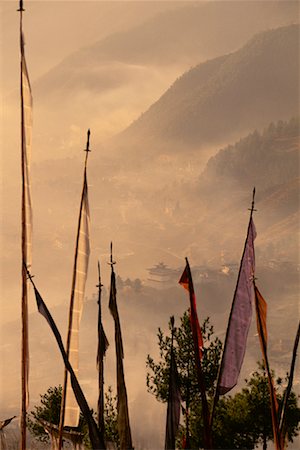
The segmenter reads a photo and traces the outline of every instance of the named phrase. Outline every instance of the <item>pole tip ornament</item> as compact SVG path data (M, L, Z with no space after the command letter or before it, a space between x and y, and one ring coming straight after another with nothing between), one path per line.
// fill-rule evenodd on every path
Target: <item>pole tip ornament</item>
M112 249L113 245L111 241L110 246L110 262L108 262L109 266L110 264L113 269L113 265L117 263L114 261L113 262Z
M86 147L84 151L88 152L91 151L90 148L90 133L91 135L90 129L88 129L87 134L87 142Z
M170 321L172 329L174 328L175 321L174 316L171 316L170 319Z
M23 0L19 0L19 9L17 11L21 12L26 10L23 8Z
M253 211L258 211L254 208L255 204L255 197L256 189L255 187L253 188L252 201L251 208L249 208L247 209L251 211L251 215Z
M186 264L186 268L189 274L190 270L190 267L188 259L188 257L185 257Z

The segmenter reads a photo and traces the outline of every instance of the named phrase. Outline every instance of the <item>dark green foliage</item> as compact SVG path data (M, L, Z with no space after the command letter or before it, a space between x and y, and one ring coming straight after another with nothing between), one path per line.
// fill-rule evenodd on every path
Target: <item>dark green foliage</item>
M28 415L27 422L28 428L31 434L38 440L42 442L49 442L49 436L39 422L39 418L58 426L60 419L60 412L62 393L62 386L60 385L57 387L49 387L45 394L40 395L40 405L34 407L34 411L31 411L30 415ZM88 426L81 413L80 414L79 427L78 425L77 431L84 433L84 443L87 448L91 448L89 437Z
M142 288L142 281L138 278L132 280L128 278L125 280L123 280L118 274L116 278L117 289L131 288L132 290L136 292L140 292Z
M213 429L214 449L253 449L259 445L266 449L268 441L273 440L273 434L270 407L270 400L268 383L263 365L258 362L258 368L249 380L245 380L246 386L238 394L221 397L216 409ZM200 394L199 396L193 353L193 342L187 311L181 319L181 326L175 330L174 340L175 352L181 386L184 414L188 403L189 412L190 445L192 449L203 448L203 427ZM166 402L168 389L171 338L158 329L158 342L160 353L160 360L157 364L149 354L147 360L147 388L159 401ZM213 336L213 328L208 319L203 322L202 330L205 349L202 363L209 404L212 405L222 345L219 339ZM287 417L287 438L291 443L299 432L300 410L297 396L292 392L289 399ZM279 408L282 402L284 392L282 380L278 379L275 384L276 392ZM186 432L185 426L181 426L177 439L178 448L181 448L183 438Z
M252 449L259 445L263 445L263 448L267 448L267 442L273 439L273 435L268 382L263 364L258 363L258 368L249 380L246 380L246 387L240 392L235 395L222 398L219 403L216 416L214 431L215 447L220 449L243 448ZM287 426L288 441L293 442L299 431L300 409L297 405L297 396L292 392L288 401ZM280 408L283 396L282 381L278 379L275 384L276 393L279 407Z
M117 423L117 397L113 395L111 386L109 385L108 390L105 394L104 414L105 430L105 441L114 442L119 449L119 437Z
M58 387L50 387L45 394L40 395L40 405L35 406L33 411L28 415L27 422L28 428L31 434L38 440L42 442L49 442L49 436L39 422L40 418L55 425L59 425L60 415L60 409L62 394L62 388L60 384ZM108 390L105 394L104 416L105 428L105 441L111 441L119 445L119 440L117 428L117 416L116 397L113 397L111 386L109 386ZM80 418L79 425L77 430L82 432L84 435L84 442L85 448L91 448L89 436L88 426L81 413ZM90 412L94 415L93 411Z
M268 441L273 441L273 433L270 406L270 400L268 383L263 366L259 364L258 370L254 372L251 378L246 380L246 387L240 392L232 396L226 396L220 399L216 411L213 430L214 448L219 449L254 449L259 445L266 449ZM287 439L292 442L299 432L300 409L297 405L297 396L292 392L288 403L287 424ZM190 425L191 435L191 441L194 448L199 448L202 444L203 427L201 417L201 404L198 402L191 405ZM276 387L277 397L279 408L283 397L283 390L277 380Z
M35 436L39 441L45 442L49 442L49 436L39 422L39 418L56 425L59 425L60 415L60 409L62 393L62 388L60 384L58 387L50 387L44 395L40 395L40 405L34 407L34 411L32 411L28 417L27 422L28 428L31 434Z
M197 375L194 363L194 350L193 341L191 337L191 330L189 317L189 313L185 312L182 318L180 327L176 328L174 334L174 352L178 370L182 399L185 401L188 395L195 397L200 398L198 390ZM157 335L160 352L160 360L157 364L149 354L146 363L150 372L147 373L147 387L149 392L156 396L159 401L167 402L168 393L171 340L170 336L165 335L160 328ZM206 388L208 393L212 393L216 380L218 367L222 346L221 341L217 338L213 336L214 330L207 317L201 326L203 336L204 346L202 365ZM171 332L171 325L169 322L169 328Z

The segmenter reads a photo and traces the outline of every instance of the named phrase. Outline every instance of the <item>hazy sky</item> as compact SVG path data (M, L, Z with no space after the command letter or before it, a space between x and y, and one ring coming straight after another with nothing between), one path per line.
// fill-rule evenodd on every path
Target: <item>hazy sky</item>
M162 2L140 1L129 2L125 1L45 1L32 1L24 2L26 10L24 14L24 30L26 37L27 62L30 69L31 81L35 80L71 53L96 41L112 33L128 29L133 25L140 23L159 12L178 6L166 1ZM19 63L18 59L19 44L18 40L19 18L16 9L17 2L5 0L1 2L1 73L2 87L5 91L16 88L18 84L18 71Z

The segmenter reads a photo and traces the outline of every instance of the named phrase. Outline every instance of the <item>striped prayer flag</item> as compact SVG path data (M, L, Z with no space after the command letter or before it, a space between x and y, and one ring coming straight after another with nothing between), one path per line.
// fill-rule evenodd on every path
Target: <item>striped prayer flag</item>
M20 85L21 103L21 166L22 178L21 225L22 271L22 287L21 310L22 335L21 342L21 390L22 394L21 405L21 418L20 422L21 436L21 449L26 449L26 413L29 402L29 390L28 386L29 374L29 357L28 334L28 295L29 289L26 271L26 267L30 266L32 261L32 214L30 184L30 167L32 140L32 96L30 83L25 56L24 42L24 38L22 30L22 5L20 5L20 41L21 63L21 81Z
M67 348L70 363L76 375L78 374L79 362L79 327L82 313L86 281L87 277L90 249L90 241L89 234L90 222L88 196L87 174L85 166L84 178L81 202L76 245L72 287L71 296L71 303L69 329L69 336ZM65 415L64 424L68 426L78 427L79 419L79 409L69 381L67 383L66 396Z

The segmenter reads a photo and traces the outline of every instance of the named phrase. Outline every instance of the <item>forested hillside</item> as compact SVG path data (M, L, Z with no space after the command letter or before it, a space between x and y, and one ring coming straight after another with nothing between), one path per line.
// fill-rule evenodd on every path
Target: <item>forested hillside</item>
M279 121L274 124L273 122L261 132L255 131L236 143L221 150L213 157L208 161L207 165L200 178L201 188L206 189L213 181L214 185L218 185L229 184L240 189L248 189L249 185L255 185L258 189L263 190L271 188L275 185L282 184L290 181L299 176L299 118L293 118L287 122Z
M122 147L124 138L128 138L132 147L140 138L151 144L152 152L160 148L159 144L164 142L164 148L171 152L176 151L186 151L187 146L200 147L209 144L237 138L241 135L274 120L281 118L286 119L298 113L299 83L299 25L292 25L258 34L238 51L198 65L178 79L160 99L122 134L118 143Z

